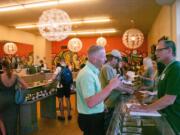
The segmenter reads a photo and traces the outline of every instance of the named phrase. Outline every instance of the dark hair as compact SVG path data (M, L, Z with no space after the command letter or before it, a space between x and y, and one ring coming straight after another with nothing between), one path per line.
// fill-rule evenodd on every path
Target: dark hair
M11 63L10 63L7 61L3 61L2 63L2 67L5 68L5 69L7 73L8 78L11 78L12 74L12 68Z
M80 69L83 69L81 68L85 67L86 64L84 63L80 65Z
M109 54L107 54L106 57L107 58L107 62L112 60L114 57L113 55Z
M158 38L158 43L161 41L168 40L168 37L166 36L162 36L159 40Z
M164 41L164 46L168 48L171 48L172 49L172 53L175 57L176 55L176 46L174 42L175 41L167 40L162 40L163 43Z
M59 67L60 65L59 61L57 64L56 62L56 67Z

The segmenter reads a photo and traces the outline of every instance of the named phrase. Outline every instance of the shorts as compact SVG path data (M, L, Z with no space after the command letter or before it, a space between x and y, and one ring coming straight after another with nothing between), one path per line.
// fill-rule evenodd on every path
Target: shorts
M57 88L57 97L62 98L65 96L66 98L70 98L70 90L71 92L70 86L64 86L61 88Z

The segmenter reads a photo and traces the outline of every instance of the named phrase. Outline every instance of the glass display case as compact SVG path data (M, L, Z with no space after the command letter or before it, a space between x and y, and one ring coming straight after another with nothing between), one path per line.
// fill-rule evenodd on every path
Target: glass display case
M131 102L137 102L135 96L121 95L123 96L119 97L119 103L116 107L112 117L111 120L110 124L107 131L106 135L176 135L171 127L163 114L162 115L161 117L145 116L131 116L128 111L126 104L126 103Z
M29 134L38 129L37 112L37 104L39 101L40 105L40 116L44 118L48 118L55 119L56 117L56 84L57 86L56 82L54 83L49 83L48 85L48 80L52 74L46 74L42 73L44 74L38 74L30 75L22 77L28 84L28 89L23 91L23 92L25 99L24 103L20 104L20 119L19 134L24 135Z

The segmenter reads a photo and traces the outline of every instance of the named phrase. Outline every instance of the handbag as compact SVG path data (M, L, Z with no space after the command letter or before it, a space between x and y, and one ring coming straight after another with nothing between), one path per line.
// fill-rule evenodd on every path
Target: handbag
M15 103L18 104L22 104L24 102L25 98L23 91L19 86L16 90L15 95Z

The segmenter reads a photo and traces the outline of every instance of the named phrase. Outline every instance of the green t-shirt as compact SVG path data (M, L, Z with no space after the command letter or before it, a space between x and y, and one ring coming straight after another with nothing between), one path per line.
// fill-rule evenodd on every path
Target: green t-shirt
M180 132L180 85L179 87L180 81L180 62L176 61L174 61L166 67L162 74L160 75L158 85L158 98L160 98L164 96L165 94L170 95L176 95L176 99L173 105L171 105L162 110L163 112L167 114L167 118L173 127Z

